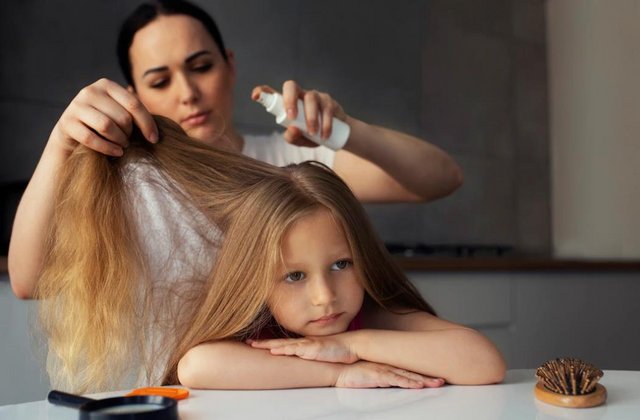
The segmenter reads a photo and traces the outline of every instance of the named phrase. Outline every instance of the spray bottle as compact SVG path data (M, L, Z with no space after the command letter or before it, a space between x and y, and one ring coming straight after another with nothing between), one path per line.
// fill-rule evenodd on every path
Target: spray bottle
M277 123L282 126L287 127L292 125L298 128L303 132L305 137L320 145L328 147L334 150L338 150L344 147L349 137L350 131L349 125L342 121L334 117L332 121L332 129L331 134L327 139L323 139L319 132L315 135L308 134L304 111L303 101L299 98L297 102L298 111L296 119L289 119L285 110L282 95L275 93L261 92L257 101L263 105L269 113L275 115ZM322 126L321 116L319 118L319 127Z

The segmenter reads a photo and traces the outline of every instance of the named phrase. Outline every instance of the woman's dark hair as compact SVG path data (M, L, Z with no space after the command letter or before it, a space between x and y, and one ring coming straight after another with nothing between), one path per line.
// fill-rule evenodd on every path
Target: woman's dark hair
M128 84L135 87L133 81L129 51L135 34L141 29L161 15L185 15L193 18L202 23L213 39L225 60L228 61L227 55L223 40L219 30L215 22L211 16L201 8L193 4L183 0L157 0L152 2L142 4L133 11L123 23L120 29L117 44L117 52L119 64L122 72Z

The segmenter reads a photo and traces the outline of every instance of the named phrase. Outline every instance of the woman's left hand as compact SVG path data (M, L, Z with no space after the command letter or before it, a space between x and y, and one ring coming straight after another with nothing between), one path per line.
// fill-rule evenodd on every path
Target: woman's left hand
M322 138L325 139L331 135L332 129L332 120L334 117L343 121L347 121L347 115L340 104L336 101L327 93L314 90L305 90L294 81L290 80L284 83L282 89L283 102L289 119L295 119L298 113L297 104L298 99L303 100L307 129L308 132L314 135L319 132ZM297 146L317 147L317 144L305 138L302 131L296 127L290 125L283 135L286 141ZM275 92L274 88L265 85L254 87L251 97L255 100L259 95L261 91L270 92Z
M246 342L255 348L270 350L271 354L276 355L281 355L296 356L302 359L329 362L350 364L360 360L349 341L349 333L342 333L330 336L283 339L251 340Z

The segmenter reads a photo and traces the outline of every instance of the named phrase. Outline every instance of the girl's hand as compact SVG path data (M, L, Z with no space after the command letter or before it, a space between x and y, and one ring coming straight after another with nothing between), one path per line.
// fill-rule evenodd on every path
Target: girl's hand
M66 153L71 153L79 143L91 149L110 156L122 156L124 147L128 146L128 139L132 131L133 123L137 125L149 141L156 142L158 138L157 128L151 115L134 94L118 84L107 79L102 79L82 89L71 102L61 116L54 128L49 139L49 144L56 145Z
M359 361L353 364L345 365L338 377L335 386L343 388L381 388L394 387L420 389L421 388L435 388L444 385L444 380L440 378L432 378L391 366L367 361Z
M339 103L334 100L329 94L313 90L305 90L292 80L284 82L282 89L283 102L289 119L295 119L298 113L297 104L297 99L303 99L307 130L311 135L320 132L322 138L325 139L331 135L332 129L332 118L337 118L343 121L347 121L347 115ZM318 145L304 137L302 131L292 126L287 128L283 136L287 142L298 146L317 147ZM268 86L259 86L253 89L252 98L256 99L262 91L274 93L274 89ZM321 126L318 124L321 118Z
M296 356L303 359L328 362L351 364L359 360L358 356L349 341L349 333L343 333L330 336L316 337L308 337L293 339L272 339L256 341L250 339L247 343L256 348L270 350L271 354L278 355Z

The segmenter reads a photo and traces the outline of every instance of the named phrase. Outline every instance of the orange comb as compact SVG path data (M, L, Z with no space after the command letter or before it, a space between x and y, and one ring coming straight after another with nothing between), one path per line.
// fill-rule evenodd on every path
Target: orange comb
M135 389L127 394L125 396L160 396L172 398L178 400L186 399L189 395L189 390L185 388L178 388L156 387L145 387L141 388Z

